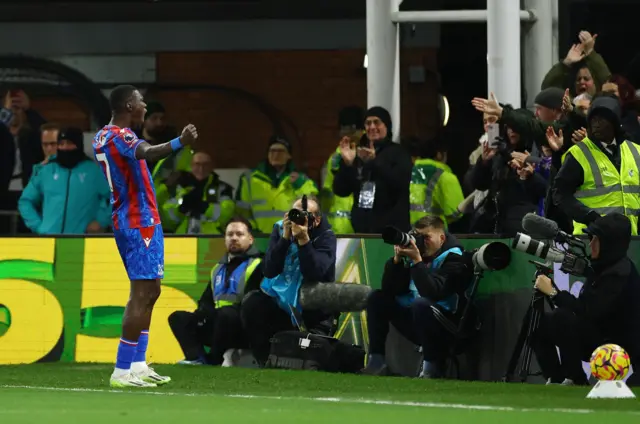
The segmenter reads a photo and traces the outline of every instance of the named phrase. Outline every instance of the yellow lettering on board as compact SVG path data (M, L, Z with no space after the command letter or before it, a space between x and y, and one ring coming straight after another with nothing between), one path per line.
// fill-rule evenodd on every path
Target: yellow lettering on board
M0 339L0 364L22 364L36 362L51 351L61 337L63 329L63 313L62 308L56 297L48 290L41 285L24 280L16 279L0 279L0 302L7 307L11 315L11 324L6 332Z
M125 307L129 297L130 283L119 254L114 239L86 239L81 302L81 308L108 306ZM185 310L192 311L197 307L196 302L183 292L170 287L162 287L162 293L155 307L150 328L150 342L147 352L148 359L156 363L173 363L183 358L183 354L168 325L168 317L174 310ZM114 362L119 339L97 337L77 334L75 362ZM197 260L196 249L189 249L185 252L180 250L186 248L184 243L170 243L168 239L165 248L165 269L176 260L181 264L187 263L184 256L186 252L194 264Z

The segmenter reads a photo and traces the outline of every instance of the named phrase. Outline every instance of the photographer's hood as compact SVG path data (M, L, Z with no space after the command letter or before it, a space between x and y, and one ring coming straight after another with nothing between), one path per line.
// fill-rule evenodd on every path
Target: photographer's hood
M594 266L599 265L607 266L618 261L627 255L631 240L631 224L629 218L624 215L617 213L612 213L599 218L589 225L584 231L585 233L597 236L600 241L600 254L598 259L592 261Z

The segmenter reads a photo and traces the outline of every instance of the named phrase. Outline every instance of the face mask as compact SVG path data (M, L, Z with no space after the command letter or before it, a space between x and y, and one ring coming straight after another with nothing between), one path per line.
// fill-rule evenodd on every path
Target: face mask
M86 158L86 157L83 151L79 149L73 150L58 150L56 156L56 160L62 167L69 168L73 168L80 162Z

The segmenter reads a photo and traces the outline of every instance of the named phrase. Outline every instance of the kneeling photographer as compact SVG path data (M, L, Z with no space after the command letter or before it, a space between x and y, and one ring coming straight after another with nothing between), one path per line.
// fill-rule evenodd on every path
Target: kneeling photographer
M445 363L453 336L442 324L441 315L455 323L459 322L466 300L464 293L472 281L473 273L471 262L463 253L462 247L453 235L445 233L443 220L436 216L426 216L417 221L410 237L392 229L382 235L385 242L394 245L394 256L387 261L382 279L382 288L371 293L367 308L367 320L370 345L368 364L363 372L367 374L383 375L388 373L385 361L385 345L390 323L406 338L422 347L424 363L422 377L429 378L440 378L444 376Z
M304 282L333 282L335 278L335 268L337 240L327 220L320 214L317 201L303 196L273 229L263 263L263 272L265 277L260 286L261 291L256 291L247 296L243 301L241 314L244 328L255 358L262 368L266 363L270 352L270 341L275 333L300 327L306 327L309 332L328 335L333 325L333 317L321 311L311 310L302 310L300 303L300 288Z
M623 347L631 355L632 363L640 354L640 276L634 264L626 255L631 239L631 224L629 219L621 214L613 213L597 219L586 229L590 239L591 259L591 269L578 299L567 291L557 291L551 279L543 275L537 277L535 284L536 289L550 298L556 307L553 311L544 313L540 325L533 338L533 347L544 376L548 383L561 383L565 385L584 385L588 383L582 368L582 361L589 361L590 355L598 346L608 343L614 343ZM556 350L556 345L560 351L560 362Z

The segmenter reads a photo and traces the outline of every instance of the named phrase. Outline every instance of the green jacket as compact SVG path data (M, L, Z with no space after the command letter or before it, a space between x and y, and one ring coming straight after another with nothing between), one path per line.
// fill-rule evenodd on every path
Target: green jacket
M611 74L610 70L601 55L594 51L583 59L583 61L568 67L561 61L553 66L546 75L541 85L542 90L551 87L566 88L570 88L571 95L575 97L575 81L570 80L575 76L576 69L584 64L589 68L596 87L596 91L600 91L603 83L607 81Z

